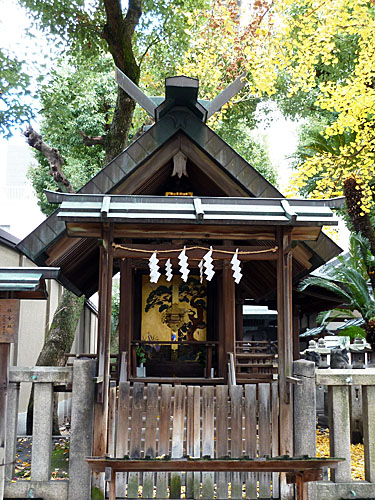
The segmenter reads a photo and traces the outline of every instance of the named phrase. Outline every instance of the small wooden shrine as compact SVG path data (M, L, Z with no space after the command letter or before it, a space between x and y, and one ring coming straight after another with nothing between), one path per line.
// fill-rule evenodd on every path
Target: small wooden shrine
M298 316L302 307L312 307L313 298L307 300L292 288L304 276L342 251L321 230L323 225L338 224L330 208L336 206L338 200L319 200L287 199L204 123L219 105L198 100L198 81L185 77L167 78L165 99L140 103L155 117L155 124L83 187L77 194L47 193L49 202L60 204L60 208L17 246L39 265L60 266L60 281L77 294L99 292L98 379L94 454L105 455L107 447L107 416L110 359L112 276L120 272L119 352L126 355L126 379L193 384L223 384L228 382L228 361L242 348L242 307L245 302L268 305L277 309L277 373L280 403L280 454L292 453L292 443L291 366L298 349L293 352L293 341L299 337ZM262 373L244 370L244 381L262 380ZM141 361L146 367L146 378L136 370ZM273 356L265 344L266 355Z

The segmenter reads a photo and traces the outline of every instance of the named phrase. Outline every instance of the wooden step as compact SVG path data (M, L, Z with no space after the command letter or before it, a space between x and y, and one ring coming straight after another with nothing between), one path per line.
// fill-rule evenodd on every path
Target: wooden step
M269 379L273 380L273 374L271 373L239 373L237 374L236 375L236 379L237 381L237 377L243 379L247 379L251 378L258 379Z
M236 353L235 356L235 358L239 358L256 359L274 359L276 355L272 354L254 353Z
M252 363L237 363L236 366L236 368L261 368L270 369L274 368L278 369L273 364L269 363L260 363L256 364Z
M276 381L274 380L276 379L263 379L255 378L251 379L239 378L236 377L236 385L249 384L269 383Z
M219 385L224 384L224 378L219 377L213 378L205 378L191 377L187 378L173 377L132 377L128 380L133 383L135 382L152 383L164 384L187 385Z

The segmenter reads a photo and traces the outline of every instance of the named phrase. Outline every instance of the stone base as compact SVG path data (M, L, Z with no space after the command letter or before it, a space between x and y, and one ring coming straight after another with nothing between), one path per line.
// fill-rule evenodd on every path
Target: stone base
M39 482L35 481L24 481L20 480L15 482L5 482L5 487L4 498L8 499L17 498L15 499L24 498L41 498L44 500L68 500L68 480Z
M375 500L375 484L362 481L356 481L348 483L341 483L325 482L309 483L309 500L338 500L361 499Z

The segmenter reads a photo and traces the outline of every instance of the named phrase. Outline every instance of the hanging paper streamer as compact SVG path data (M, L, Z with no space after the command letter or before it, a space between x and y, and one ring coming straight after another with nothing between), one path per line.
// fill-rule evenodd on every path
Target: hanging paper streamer
M211 280L215 273L212 262L213 262L212 255L212 247L210 247L210 250L205 254L203 258L205 270L204 272L208 281L212 281Z
M179 255L178 258L182 279L185 283L187 281L188 275L190 271L188 268L188 258L186 255L185 250L186 252L186 247L184 247L184 248Z
M200 282L202 285L203 281L203 270L204 264L203 259L199 262L198 267L200 271Z
M231 262L233 273L233 277L236 284L238 284L240 281L242 277L240 262L240 260L238 258L238 249L236 249L236 251L231 260Z
M172 267L170 259L169 258L166 262L165 266L166 274L166 279L168 282L171 281L171 280L173 276Z
M149 260L150 278L150 282L153 283L157 283L159 278L161 274L159 271L159 267L158 263L159 261L157 258L156 252L154 252L150 258Z

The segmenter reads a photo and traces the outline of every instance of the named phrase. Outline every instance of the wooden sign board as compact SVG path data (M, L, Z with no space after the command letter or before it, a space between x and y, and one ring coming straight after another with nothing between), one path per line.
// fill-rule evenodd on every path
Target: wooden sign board
M17 343L18 339L19 310L19 299L7 299L5 300L0 300L0 343Z

